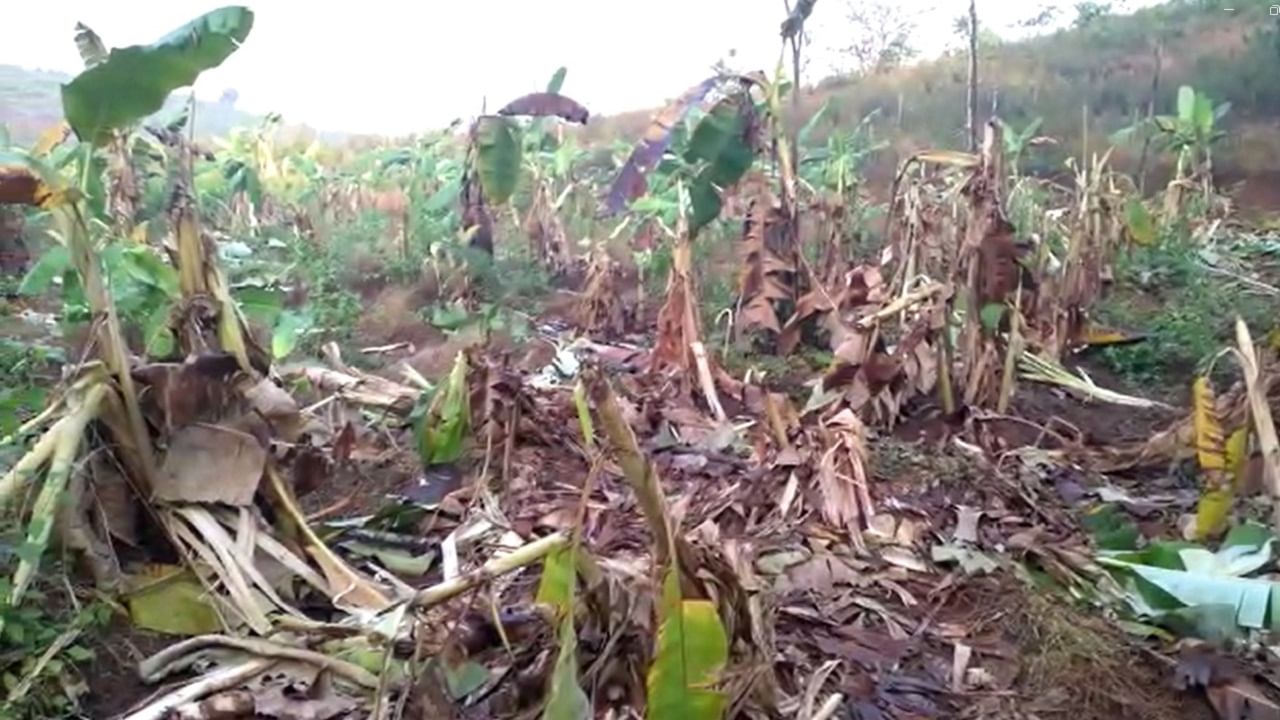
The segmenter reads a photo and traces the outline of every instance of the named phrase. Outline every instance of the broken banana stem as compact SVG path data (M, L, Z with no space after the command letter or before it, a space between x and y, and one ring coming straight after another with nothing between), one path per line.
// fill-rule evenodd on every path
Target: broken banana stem
M180 707L214 694L237 686L273 666L277 661L272 658L255 658L241 664L220 670L182 687L137 712L127 716L122 720L166 720Z
M938 294L945 288L944 284L935 282L901 297L877 311L857 321L857 326L861 329L869 329L881 321L903 312L913 306Z
M226 647L244 651L265 658L295 660L329 670L366 688L377 688L378 678L360 666L316 652L262 639L239 638L222 635L204 635L188 639L168 647L139 664L139 676L144 682L153 683L160 681L192 654L213 647Z
M459 575L452 579L421 590L413 597L412 604L418 608L427 608L437 605L483 585L493 579L540 561L550 554L567 546L570 539L561 533L556 533L529 543L505 555L493 558L479 568Z
M617 461L634 492L652 532L655 544L655 566L666 567L672 556L671 526L661 485L655 469L641 450L633 432L623 415L607 379L597 373L593 373L587 382L604 430L617 454Z

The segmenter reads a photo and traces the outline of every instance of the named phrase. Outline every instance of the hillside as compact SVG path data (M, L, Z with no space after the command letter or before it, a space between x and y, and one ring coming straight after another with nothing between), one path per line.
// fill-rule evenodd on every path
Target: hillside
M1099 150L1110 134L1148 112L1159 49L1160 78L1156 98L1156 114L1172 113L1179 85L1190 84L1217 101L1233 104L1223 123L1228 135L1217 148L1216 167L1225 178L1271 177L1280 162L1280 19L1269 16L1266 3L1257 2L1232 14L1200 0L1178 0L1126 16L1102 16L1087 24L1015 43L990 43L980 50L980 112L983 120L994 113L1017 129L1041 117L1040 134L1055 138L1059 145L1035 153L1024 161L1024 169L1034 172L1056 172L1068 155L1081 156L1085 112L1091 147ZM850 128L869 115L875 140L890 144L871 169L872 179L882 179L907 152L926 147L964 147L967 57L954 53L935 60L863 77L826 78L804 92L801 112L805 118L830 101L827 121L816 131L819 140L837 128ZM587 129L592 142L639 135L652 111L640 111L603 119ZM1132 169L1138 149L1118 148L1115 160Z
M7 127L13 141L19 144L26 144L34 140L42 131L56 123L62 117L60 85L70 80L70 76L58 72L43 70L31 70L11 65L0 65L0 124ZM232 103L197 101L196 114L196 133L202 136L225 134L234 127L257 124L261 117L237 110ZM187 94L181 92L173 94L159 116L170 115L178 111L186 101Z

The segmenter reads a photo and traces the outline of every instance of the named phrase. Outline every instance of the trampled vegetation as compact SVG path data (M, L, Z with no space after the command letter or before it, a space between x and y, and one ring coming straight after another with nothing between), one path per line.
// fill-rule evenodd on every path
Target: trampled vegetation
M798 119L795 75L724 69L681 93L635 136L603 150L582 145L589 110L573 99L571 72L463 127L376 147L281 146L277 116L212 143L194 138L189 108L157 117L173 94L252 40L253 11L235 5L210 12L150 45L110 49L86 26L74 33L86 70L62 86L63 121L29 144L0 143L0 230L17 227L33 252L4 301L0 394L0 672L2 717L240 718L572 718L1269 717L1279 715L1270 637L1279 622L1273 548L1280 520L1278 236L1240 219L1215 181L1214 160L1234 108L1191 84L1117 134L1058 157L1059 173L1028 172L1059 144L1038 121L978 123L975 148L919 150L899 160L886 203L868 197L863 172L882 150L871 120L832 122L832 102ZM1113 166L1115 148L1139 144L1172 174L1156 188ZM782 23L783 50L795 49L815 2L800 0Z

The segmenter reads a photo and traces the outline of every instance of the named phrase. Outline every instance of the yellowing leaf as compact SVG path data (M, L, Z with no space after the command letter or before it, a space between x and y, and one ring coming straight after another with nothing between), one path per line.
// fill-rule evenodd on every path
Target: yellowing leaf
M965 168L970 167L976 167L979 163L979 157L971 153L943 150L934 150L917 153L914 157L917 161Z
M1248 441L1249 437L1248 426L1246 425L1237 429L1227 438L1225 446L1225 455L1226 465L1234 490L1240 491L1244 482L1248 461Z
M682 601L679 584L679 574L673 563L665 579L655 655L647 677L648 705L646 715L647 720L718 720L723 717L726 707L726 696L712 687L728 660L728 643L726 633L714 603L703 600Z
M1195 538L1202 539L1215 536L1226 528L1233 502L1233 492L1230 486L1224 487L1214 487L1205 489L1198 501L1195 519Z
M164 576L157 579L148 579L145 584L128 594L127 603L132 621L137 627L175 635L199 635L219 632L223 629L216 610L205 589L192 573L179 567L154 566L146 568L145 575L154 577L158 570L166 572Z
M1193 384L1193 422L1195 447L1200 468L1206 471L1221 471L1226 469L1224 442L1224 433L1217 416L1213 391L1206 377L1198 377Z
M1080 336L1081 344L1094 347L1129 343L1143 340L1146 336L1090 323L1082 329Z
M47 154L66 140L72 130L70 126L64 119L41 133L31 151L31 155L35 157L41 157Z

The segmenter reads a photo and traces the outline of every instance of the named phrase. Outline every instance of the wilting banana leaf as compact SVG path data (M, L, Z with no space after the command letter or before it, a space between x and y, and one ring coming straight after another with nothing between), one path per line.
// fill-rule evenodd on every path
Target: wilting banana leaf
M0 151L0 205L11 204L15 205L48 206L55 198L54 188L58 186L57 179L53 171L25 153L6 151Z
M1194 381L1192 390L1193 404L1193 437L1198 463L1203 475L1202 480L1204 490L1199 500L1196 511L1195 538L1201 539L1215 535L1226 526L1232 505L1232 488L1227 473L1226 445L1225 434L1217 413L1214 393L1208 378L1202 375Z
M512 101L497 112L500 116L531 116L536 117L557 116L574 123L585 124L589 118L589 111L582 105L570 98L553 92L540 92L529 94Z
M82 60L86 68L91 68L106 61L108 54L107 50L100 38L93 30L82 23L76 23L74 40Z
M512 122L504 117L494 116L483 116L477 122L475 130L478 170L485 199L493 205L499 205L507 201L515 191L519 179L522 151L518 130Z
M148 568L139 586L127 594L126 598L132 623L140 628L176 635L199 635L218 632L223 628L217 610L204 587L191 571L177 566L154 566Z
M613 216L622 211L629 202L642 196L647 190L646 176L658 163L671 142L673 130L679 125L693 106L702 102L711 89L719 83L720 78L716 76L707 79L688 90L653 117L645 132L612 184L606 198L606 213Z
M455 462L462 456L466 437L469 431L470 417L469 389L467 383L467 362L464 353L459 353L446 383L430 394L426 405L413 413L420 455L426 466Z
M727 636L714 603L706 600L682 600L679 584L679 574L673 564L664 582L660 622L654 659L647 678L648 704L646 717L650 720L666 720L670 718L682 718L686 720L718 720L725 715L726 695L710 687L726 664L728 656Z
M113 49L105 60L87 69L62 87L63 110L68 121L81 140L101 144L108 140L112 131L135 122L160 109L171 91L193 84L201 72L218 66L245 41L253 25L254 13L245 6L226 6L204 14L153 43Z

